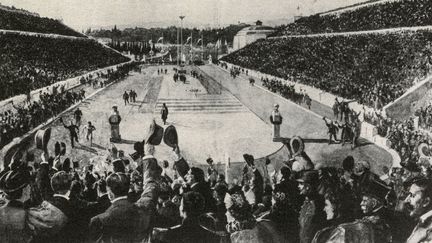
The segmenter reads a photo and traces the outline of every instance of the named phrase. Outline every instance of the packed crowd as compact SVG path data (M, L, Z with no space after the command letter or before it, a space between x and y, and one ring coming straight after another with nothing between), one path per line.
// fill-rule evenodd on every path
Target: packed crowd
M432 24L432 17L431 13L432 7L432 3L427 0L403 0L401 1L389 1L385 3L376 4L356 9L352 11L346 11L339 14L331 14L322 16L318 15L314 15L302 18L287 26L273 35L286 35L309 34L318 33L339 32L360 31L402 27L427 26Z
M47 86L59 81L78 76L92 70L117 64L128 61L127 58L89 39L75 40L60 38L52 38L29 36L14 34L1 34L0 37L0 68L0 100L20 94L26 94L32 90Z
M418 122L420 127L426 130L431 131L432 125L432 104L428 104L430 105L423 106L416 110L414 115L419 118Z
M263 86L269 90L274 93L278 93L285 98L290 100L298 104L306 104L310 110L312 100L306 92L301 89L298 93L295 88L295 85L290 85L286 84L279 80L273 79L263 78L262 76L261 81Z
M57 115L73 104L82 100L85 98L85 91L81 88L74 90L65 90L65 85L53 87L52 92L44 92L40 91L38 101L32 101L30 96L25 104L12 104L14 109L6 110L4 113L0 114L0 148L1 148L10 142L14 137L19 137L48 120L48 119ZM130 65L124 65L115 71L111 69L107 70L107 73L98 73L96 77L103 77L107 80L102 83L106 84L124 77L129 71L132 66ZM83 79L91 80L90 76Z
M401 164L416 171L429 170L429 160L427 157L431 156L428 151L422 153L422 147L424 146L428 149L432 144L432 138L428 132L420 130L415 121L414 116L404 121L400 121L387 117L383 116L380 112L376 111L372 113L365 113L364 117L367 122L376 126L378 135L379 135L388 139L390 143L390 147L397 151L401 159Z
M223 173L217 170L210 157L207 161L207 167L190 167L177 144L173 151L175 162L161 161L154 157L155 149L153 145L139 142L133 146L138 156L132 159L124 155L123 151L112 147L104 160L84 165L71 161L60 152L50 156L47 151L43 152L39 163L30 153L11 161L0 174L0 188L2 195L0 213L6 217L0 217L0 238L2 242L144 242L263 242L325 242L330 239L337 242L351 242L356 239L365 242L418 242L430 239L430 219L432 192L431 173L411 170L407 168L393 169L383 168L383 176L373 174L370 163L348 156L342 161L340 168L316 166L306 170L294 170L294 163L302 163L309 158L305 153L293 156L279 170L271 173L260 168L276 162L268 159L262 165L249 154L244 154L245 163L242 174L227 182Z
M370 34L347 36L333 36L269 39L258 41L242 49L223 57L221 60L246 68L255 70L278 77L309 85L347 99L355 99L361 104L379 108L401 96L414 82L427 76L430 72L431 63L430 58L430 49L429 41L432 37L432 33L428 31L418 31L382 34Z
M50 34L57 34L69 36L84 37L86 36L68 27L61 23L57 20L52 19L23 13L23 12L12 11L0 8L0 29L35 32Z

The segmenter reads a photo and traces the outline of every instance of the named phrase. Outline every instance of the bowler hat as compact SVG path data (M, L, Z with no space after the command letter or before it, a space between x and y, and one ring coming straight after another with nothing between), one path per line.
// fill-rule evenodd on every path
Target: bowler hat
M246 163L250 166L254 166L254 157L252 155L248 154L243 154L243 157Z
M178 143L178 135L176 129L173 125L171 125L166 128L164 133L163 138L164 143L170 147L175 148L175 147Z
M21 189L28 185L30 183L31 177L29 171L24 168L18 168L20 169L11 170L1 173L0 180L0 189L6 193L12 193Z

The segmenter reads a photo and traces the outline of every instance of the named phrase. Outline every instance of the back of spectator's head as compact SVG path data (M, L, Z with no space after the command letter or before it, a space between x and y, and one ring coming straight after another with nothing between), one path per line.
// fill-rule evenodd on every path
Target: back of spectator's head
M54 192L54 193L63 194L67 193L70 190L72 181L72 176L69 174L63 171L58 171L60 172L55 173L51 179L51 186Z
M343 161L342 166L345 171L353 171L354 167L354 158L351 156L347 156Z
M203 170L197 167L191 167L189 172L189 176L193 176L193 180L196 182L204 182L205 180L205 175Z
M115 173L118 172L125 173L125 166L123 160L119 159L113 161L113 170Z
M205 206L205 202L204 198L200 193L196 192L188 192L183 194L180 209L181 214L185 217L196 217L203 213L204 211Z
M114 198L120 197L122 196L126 196L128 193L130 185L130 180L128 176L124 173L114 173L109 176L108 177L106 181L107 183L107 187L109 194L112 193L111 197L114 196Z

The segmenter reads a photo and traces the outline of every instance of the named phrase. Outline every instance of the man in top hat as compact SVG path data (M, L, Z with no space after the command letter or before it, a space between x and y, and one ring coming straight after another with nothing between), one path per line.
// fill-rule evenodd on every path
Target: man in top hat
M353 242L355 238L359 242L374 242L379 243L392 242L392 235L391 237L390 227L387 222L387 211L386 213L387 198L391 190L385 183L375 180L370 183L368 187L363 189L362 196L362 200L360 204L361 209L364 215L364 217L351 223L345 223L340 225L329 234L329 241L334 242Z
M302 171L301 177L297 180L300 193L305 197L304 201L299 213L299 223L300 229L299 233L300 243L310 243L314 237L315 233L322 228L322 223L325 222L325 215L323 210L324 206L324 201L322 197L317 193L317 188L319 180L318 171L314 170Z
M418 223L413 230L406 242L409 243L428 242L432 242L432 182L430 179L422 178L417 178L412 180L411 185L409 189L409 194L405 200L405 202L410 212L410 217L416 219Z
M111 136L110 141L113 142L117 142L121 141L121 137L119 129L119 125L121 121L121 116L120 116L118 111L118 107L116 105L112 107L113 109L113 110L109 118L109 122L111 126Z
M6 204L0 207L0 242L29 242L31 238L31 232L26 223L26 211L24 208L24 202L30 199L30 193L31 189L29 184L31 180L30 172L25 168L18 168L13 170L4 171L0 173L0 189L6 194Z
M273 140L280 138L280 126L282 123L282 119L283 119L279 111L279 106L278 104L274 104L274 109L271 114L270 119L270 121L273 125Z

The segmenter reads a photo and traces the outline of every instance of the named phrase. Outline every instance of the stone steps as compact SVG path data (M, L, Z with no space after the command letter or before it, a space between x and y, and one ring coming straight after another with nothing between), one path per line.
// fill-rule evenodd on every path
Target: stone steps
M160 99L158 100L154 110L155 113L159 113L162 107L162 104L165 103L168 108L170 113L185 113L189 112L212 113L221 113L244 112L248 112L247 108L242 105L236 98L232 96L224 95L210 96L192 98L173 98L175 99L168 98Z

